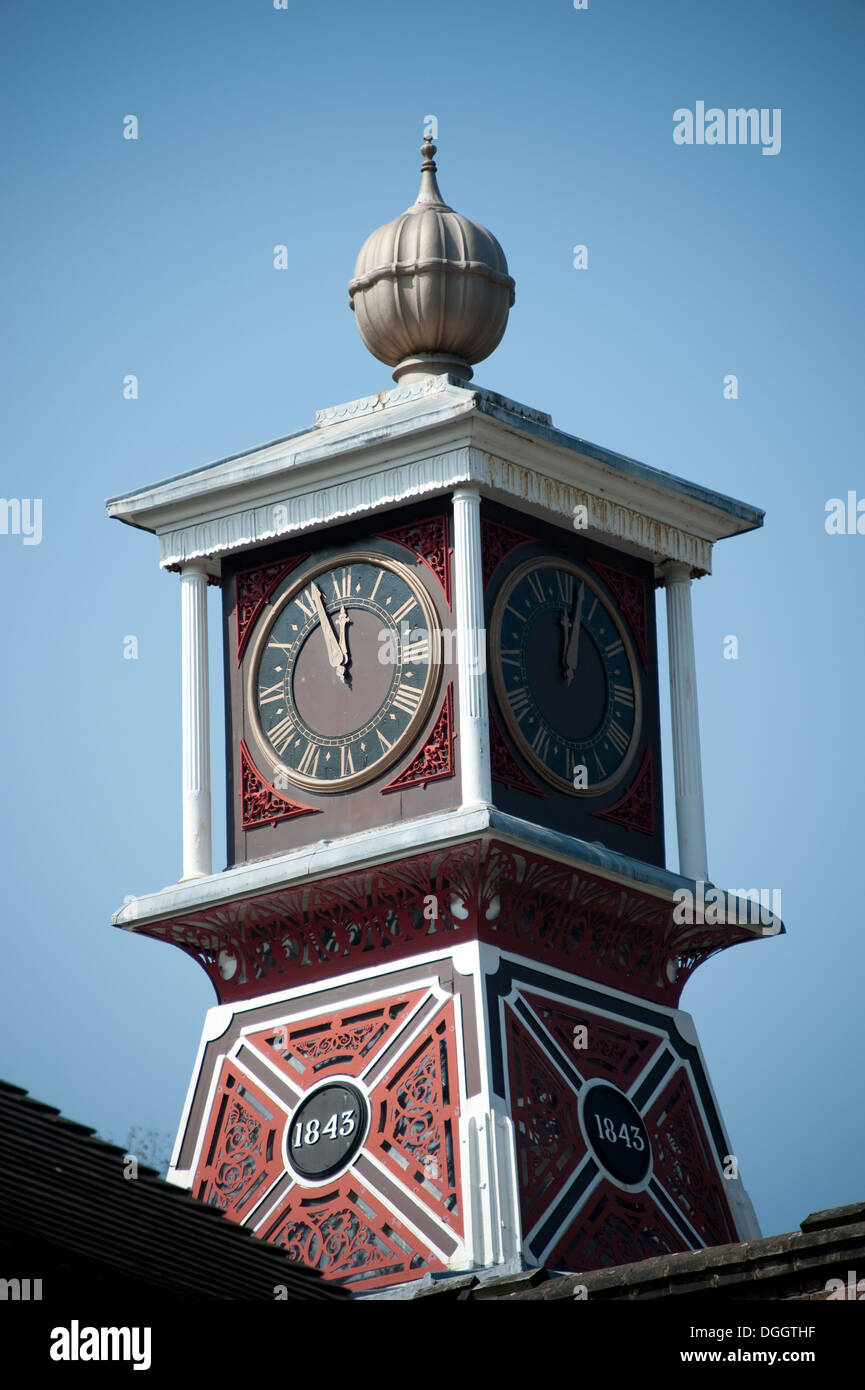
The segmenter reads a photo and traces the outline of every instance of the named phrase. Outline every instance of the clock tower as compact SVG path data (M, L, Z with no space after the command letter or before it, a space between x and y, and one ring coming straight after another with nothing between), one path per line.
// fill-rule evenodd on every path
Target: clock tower
M114 923L182 948L209 974L217 999L206 1019L172 1162L172 1180L303 1263L363 1294L459 1273L497 1274L530 1266L575 1272L759 1235L681 992L692 970L720 948L781 930L780 921L713 887L708 890L690 595L691 580L709 573L714 542L761 526L761 511L562 432L547 414L472 384L472 366L492 353L504 333L515 287L496 237L445 204L436 182L435 147L426 143L417 201L364 242L348 292L365 345L394 371L392 390L318 411L312 427L108 502L109 514L159 536L161 567L179 573L182 618L183 870L178 884L125 904ZM211 854L206 585L220 585L226 702L227 866L213 873ZM656 594L666 594L679 864L665 866Z

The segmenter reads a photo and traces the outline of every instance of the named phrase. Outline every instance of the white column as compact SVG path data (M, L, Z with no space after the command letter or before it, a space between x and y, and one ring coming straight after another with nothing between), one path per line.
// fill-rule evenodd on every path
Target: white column
M459 488L453 495L454 525L455 612L457 625L459 744L462 775L462 804L471 805L491 802L486 646L481 556L480 499L478 492L470 488Z
M691 879L707 881L708 874L692 612L690 566L681 562L669 561L663 567L666 582L667 616L675 789L680 874Z
M210 757L208 649L207 618L207 570L202 560L183 564L180 575L182 622L182 711L183 863L182 881L212 873L211 845Z

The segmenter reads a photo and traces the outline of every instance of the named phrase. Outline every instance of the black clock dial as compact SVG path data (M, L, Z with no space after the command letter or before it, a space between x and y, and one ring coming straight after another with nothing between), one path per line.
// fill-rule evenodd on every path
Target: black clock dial
M424 588L407 567L386 557L354 552L323 564L294 582L279 599L258 641L250 669L248 706L257 742L284 777L300 786L326 791L349 789L379 775L403 753L423 724L435 695L440 667L440 646L434 610Z
M553 785L576 795L591 796L606 792L622 779L634 756L641 728L641 689L632 643L623 621L596 581L576 564L550 557L524 563L506 582L496 602L492 623L492 673L497 699L509 731L524 757Z

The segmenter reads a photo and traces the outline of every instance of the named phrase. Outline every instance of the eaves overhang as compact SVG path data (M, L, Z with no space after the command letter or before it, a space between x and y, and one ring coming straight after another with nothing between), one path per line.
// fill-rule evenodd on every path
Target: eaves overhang
M762 526L762 510L555 429L549 416L477 386L467 387L446 376L317 412L315 426L108 500L108 516L158 535L163 568L206 557L217 574L223 555L444 493L460 486L474 486L485 496L562 527L578 530L660 564L665 560L683 560L695 574L709 572L714 542Z
M688 976L709 956L736 943L783 932L783 922L754 903L717 890L718 913L703 912L706 887L664 869L479 805L351 835L181 883L125 904L112 918L114 925L180 946L205 968L221 1002L230 1002L368 967L380 956L383 964L481 939L520 956L543 957L548 964L675 1007ZM418 912L430 899L439 904L433 923ZM526 926L527 918L536 918L534 935Z

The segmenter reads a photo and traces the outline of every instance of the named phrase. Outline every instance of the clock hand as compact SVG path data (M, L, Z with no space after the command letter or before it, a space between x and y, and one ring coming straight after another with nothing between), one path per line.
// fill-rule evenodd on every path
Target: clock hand
M581 583L575 600L573 617L570 628L570 632L564 664L564 672L568 685L572 680L577 664L582 609L584 601L585 591L584 583Z
M342 647L336 636L325 608L321 592L315 584L310 584L310 591L319 619L326 646L331 667L335 670L340 680L345 681L345 667L346 661Z
M343 604L340 609L335 619L338 630L338 641L342 659L342 665L344 668L350 665L351 657L348 650L345 632L346 627L350 624L350 620Z
M563 631L562 658L561 656L563 672L566 671L567 655L570 631L570 618L565 610L561 616L561 624Z

